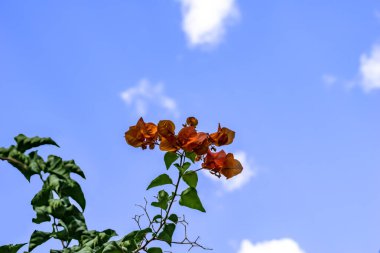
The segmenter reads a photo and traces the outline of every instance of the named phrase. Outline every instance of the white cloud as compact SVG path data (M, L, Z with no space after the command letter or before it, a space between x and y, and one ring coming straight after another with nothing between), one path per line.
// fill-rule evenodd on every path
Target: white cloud
M228 23L237 19L239 15L238 9L234 0L180 0L182 7L182 12L183 16L182 27L187 36L189 42L191 46L204 45L215 45L219 43L225 33L226 26Z
M327 86L331 87L330 86L334 85L337 81L337 77L331 74L325 74L322 76L322 80Z
M372 91L380 89L380 44L375 44L372 48L371 52L361 54L358 74L355 78L345 80L334 75L330 74L326 74L322 75L322 82L328 87L332 87L333 85L337 85L346 89L347 90L351 90L355 87L361 87L364 91L368 93Z
M254 244L252 243L248 240L243 240L241 243L238 253L305 253L294 240L288 238L284 238L284 239L265 241Z
M150 107L160 107L164 109L169 113L175 116L175 117L179 117L179 113L176 102L173 98L168 97L164 92L164 87L162 83L153 84L146 79L143 79L135 86L127 89L121 93L121 97L125 103L131 106L135 107L136 113L140 116L144 116L147 114Z
M245 152L241 151L236 151L238 152L234 152L234 157L241 162L242 166L243 166L243 170L241 174L237 175L234 177L227 180L223 176L220 178L218 178L210 173L208 170L202 170L204 171L206 176L213 180L218 181L222 183L224 189L228 191L233 191L238 189L249 183L249 182L255 174L254 170L251 167L251 165L248 160L247 155Z
M380 44L373 46L372 50L369 55L365 54L365 53L361 55L360 60L360 78L361 76L360 84L365 91L369 92L376 89L380 89Z

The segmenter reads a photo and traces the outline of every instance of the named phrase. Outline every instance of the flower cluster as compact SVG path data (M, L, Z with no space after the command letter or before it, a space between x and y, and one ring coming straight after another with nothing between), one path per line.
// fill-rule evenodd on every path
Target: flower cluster
M157 125L153 123L145 123L141 117L135 126L131 126L125 134L125 138L128 144L134 147L140 147L143 149L149 148L154 149L155 145L159 145L160 150L170 152L177 152L182 150L188 153L193 152L196 154L196 161L203 161L202 168L210 170L211 173L218 176L223 175L228 179L240 173L243 168L240 162L230 153L226 154L224 150L216 152L216 147L231 144L235 136L235 132L225 127L218 126L217 132L213 133L198 132L196 128L198 124L198 120L194 117L188 117L182 129L176 135L175 130L175 126L173 122L169 120L161 120Z

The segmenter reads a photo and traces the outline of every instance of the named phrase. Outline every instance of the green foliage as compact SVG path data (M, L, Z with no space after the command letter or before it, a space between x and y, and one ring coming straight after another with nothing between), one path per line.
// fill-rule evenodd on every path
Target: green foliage
M170 194L164 190L159 190L155 201L150 202L151 206L158 207L159 213L149 217L147 207L143 207L145 216L148 220L148 226L141 226L140 221L141 215L135 218L139 228L115 241L110 240L117 235L113 229L107 229L102 231L88 230L84 214L86 206L86 200L80 184L72 178L73 173L85 179L84 173L74 160L66 160L54 155L49 155L46 160L38 154L37 149L26 154L25 151L45 145L52 145L59 147L56 142L49 138L33 137L29 138L21 134L15 137L16 144L6 148L0 148L0 160L6 161L20 171L28 181L35 175L42 180L42 187L34 196L30 202L36 216L32 220L35 224L50 223L52 230L48 232L36 230L31 235L28 245L28 253L32 251L49 240L59 240L63 249L51 249L50 253L135 253L139 252L162 253L163 249L153 244L158 241L166 242L170 247L173 242L173 235L176 230L176 225L181 224L186 226L187 222L171 212L173 204L178 202L177 196L181 196L178 204L205 212L197 194L196 188L198 181L197 172L188 170L191 164L187 159L194 163L197 154L190 152L182 153L167 152L164 157L165 166L168 170L172 164L178 160L181 162L174 164L179 170L176 184L168 174L162 174L152 180L147 189L167 185L175 188ZM26 243L0 246L0 253L17 253ZM179 194L181 181L185 182L190 187ZM186 238L186 243L192 247L198 242L191 242Z
M192 187L190 187L181 193L181 197L179 203L180 205L188 207L194 209L204 212L206 212L198 196L196 189Z
M55 140L54 142L51 138L41 138L36 136L36 137L29 138L22 134L20 134L14 138L17 144L16 148L22 153L32 148L38 147L44 145L54 145L58 147L60 147L56 144Z
M0 253L14 253L18 252L20 248L21 248L25 245L27 244L25 243L21 244L14 244L16 245L11 244L2 246L0 246Z
M167 184L173 184L172 179L166 174L162 174L160 175L151 182L147 188L148 191L151 188Z
M149 253L162 253L163 252L161 248L155 247L151 247L153 248L150 248L146 251Z
M174 214L171 214L168 218L168 219L176 224L177 222L178 224L178 220L179 220L177 215L173 213Z
M187 162L186 162L181 165L177 163L173 165L179 170L179 171L181 174L182 176L191 165L191 163Z
M168 207L169 198L169 194L164 190L160 190L162 191L159 191L157 199L158 201L156 202L152 202L151 205L156 207L160 207L161 209L166 210Z
M51 233L35 230L32 234L29 243L29 252L30 252L35 248L43 243L47 241L51 238Z
M170 224L165 224L163 231L158 235L158 239L159 239L166 242L167 243L171 246L172 238L174 231L176 227L176 225L172 223L168 223Z
M179 157L176 153L172 152L167 152L164 156L164 161L167 169L171 168L170 167Z
M191 160L193 164L194 162L195 164L195 160L197 155L193 152L185 152L185 156Z
M196 188L198 181L198 177L196 172L194 171L186 171L183 175L183 179L186 183L188 185L191 187Z

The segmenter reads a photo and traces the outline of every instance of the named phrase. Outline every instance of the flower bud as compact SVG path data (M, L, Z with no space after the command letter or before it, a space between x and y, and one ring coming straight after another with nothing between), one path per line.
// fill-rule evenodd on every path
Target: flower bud
M194 117L188 117L186 121L187 125L196 127L198 124L198 120Z

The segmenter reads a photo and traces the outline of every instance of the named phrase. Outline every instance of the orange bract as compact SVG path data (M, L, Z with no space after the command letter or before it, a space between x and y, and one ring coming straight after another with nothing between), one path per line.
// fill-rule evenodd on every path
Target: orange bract
M236 159L234 159L234 157L232 153L228 153L224 162L223 167L221 171L221 175L222 174L228 179L242 172L243 168L240 162Z
M187 125L196 127L198 124L198 120L194 117L188 117L186 121L186 123Z
M210 136L211 142L217 146L228 145L232 143L235 136L235 132L225 127L221 128L220 124L219 123L218 129L219 130L215 133L210 134Z
M140 147L144 149L148 146L153 149L155 145L159 145L161 151L176 152L182 150L188 152L194 152L196 156L195 161L203 160L202 168L207 169L218 176L223 175L228 179L240 173L243 168L240 162L234 158L232 153L226 154L224 150L217 152L211 152L211 150L216 150L215 146L227 145L232 143L235 136L235 132L225 127L218 126L217 132L210 134L203 132L197 132L196 127L199 121L194 117L188 117L186 123L176 136L175 131L175 126L173 122L169 120L160 120L157 126L152 123L145 123L141 117L135 126L131 126L125 134L125 138L128 144L134 147Z
M160 144L160 150L164 151L168 151L175 152L180 149L180 147L177 143L177 138L175 135L175 126L173 122L169 120L160 120L158 124L158 132L161 143Z
M157 127L155 124L151 123L145 123L142 118L140 118L135 126L131 126L127 132L125 134L125 138L128 144L134 147L142 147L144 150L148 145L152 150L154 147L154 145L158 137L157 132Z
M241 164L238 160L234 158L233 154L231 153L226 154L223 149L221 151L213 153L210 151L208 151L206 156L202 165L203 168L208 169L209 169L216 174L220 173L221 174L223 175L228 179L240 173L243 169L242 165Z

